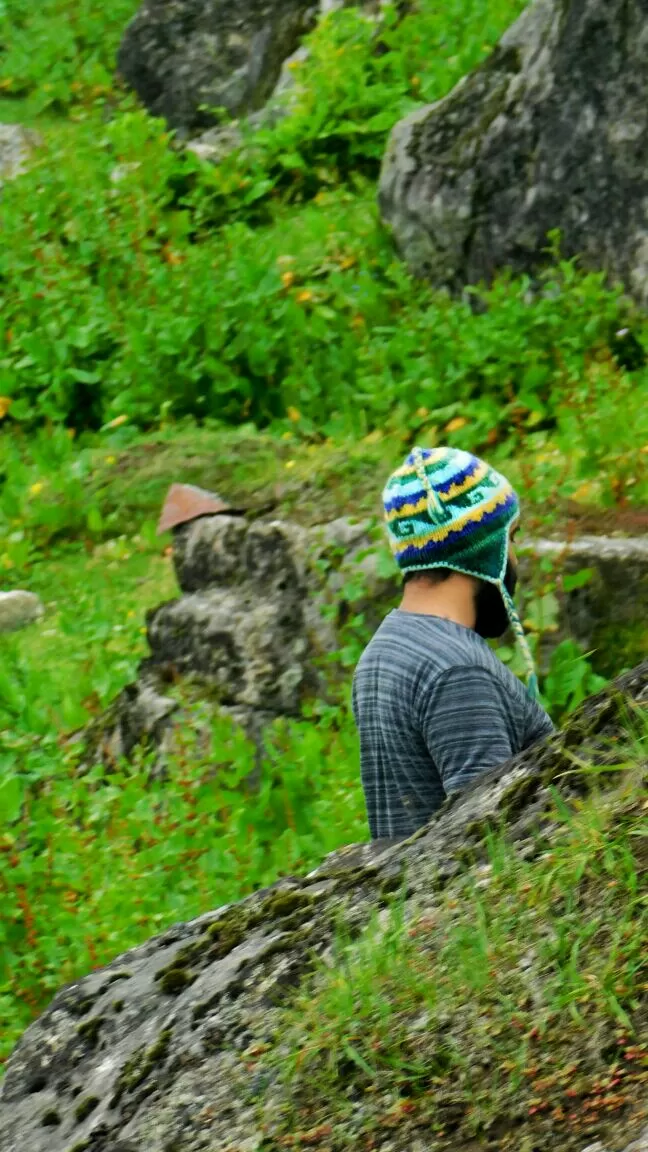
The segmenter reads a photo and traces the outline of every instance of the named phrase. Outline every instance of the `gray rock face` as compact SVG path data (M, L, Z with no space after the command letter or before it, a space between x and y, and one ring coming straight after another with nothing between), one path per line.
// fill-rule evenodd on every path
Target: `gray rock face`
M179 673L193 672L208 679L223 703L294 714L308 686L313 687L309 666L310 648L306 631L304 604L307 593L305 570L300 554L301 533L286 524L260 522L251 524L241 519L223 516L200 519L177 533L176 572L185 596L158 609L149 616L148 635L154 664L172 663Z
M454 289L489 278L506 265L517 272L533 270L543 263L548 231L560 228L564 255L582 254L587 265L623 279L641 302L648 301L648 11L644 0L536 0L507 32L489 59L442 100L413 114L395 127L384 160L379 196L382 213L411 269L438 285Z
M5 592L0 592L0 633L17 630L39 619L44 613L44 608L41 601L35 594L21 590L16 590Z
M175 128L193 129L207 126L215 120L202 106L225 108L234 116L260 107L271 94L280 76L282 64L297 48L301 39L315 24L319 6L316 0L243 0L234 6L223 0L146 0L126 30L118 55L119 71L153 114L164 117Z
M648 703L648 661L605 692L587 702L562 733L498 769L442 811L413 837L395 846L354 845L335 853L305 878L288 878L234 906L225 906L188 923L181 923L62 990L42 1017L27 1030L10 1059L0 1091L0 1152L68 1152L72 1148L104 1152L170 1152L218 1152L280 1148L270 1137L281 1112L281 1097L270 1070L255 1070L252 1054L282 1028L282 1006L291 988L301 984L315 954L328 957L336 918L342 918L351 932L362 928L407 871L406 913L433 913L437 892L460 882L467 851L479 867L486 857L484 821L506 820L510 844L521 854L535 856L552 833L553 790L566 801L594 784L596 772L574 781L572 752L597 759L620 734L620 720L631 705ZM641 1152L647 1139L628 1127L608 1152ZM398 1141L398 1132L378 1130L378 1149L429 1146ZM354 1146L362 1116L348 1118L345 1148Z
M25 170L29 156L37 139L36 134L17 124L0 124L0 188L3 182L16 176Z
M522 577L533 580L533 571L539 560L551 559L558 575L560 614L558 633L545 637L543 645L544 656L547 660L556 641L566 636L573 637L588 650L594 650L599 667L610 674L633 664L648 651L648 538L582 536L571 541L535 540L522 563ZM581 587L560 591L560 585L566 576L573 575L587 569L591 575L589 581Z

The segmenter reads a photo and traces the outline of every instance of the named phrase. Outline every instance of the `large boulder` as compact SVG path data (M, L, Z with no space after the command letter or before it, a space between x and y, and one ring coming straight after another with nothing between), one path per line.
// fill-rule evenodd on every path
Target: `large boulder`
M223 108L233 117L261 107L272 93L280 79L284 62L297 50L303 36L314 27L321 12L343 5L345 0L244 0L233 6L225 0L146 0L127 28L118 53L118 67L121 74L152 113L166 118L171 126L189 131L214 124L215 116L209 109Z
M331 1124L304 1134L304 1142L279 1138L288 1089L279 1082L277 1063L264 1064L263 1052L286 1032L285 1002L309 974L315 954L332 963L332 938L340 925L354 938L397 892L406 918L433 926L442 898L455 907L467 898L471 883L488 884L488 834L495 824L505 829L510 851L521 861L545 860L556 839L558 857L564 848L556 815L556 795L563 810L583 810L589 790L598 789L617 814L613 829L638 818L645 806L641 765L604 771L623 758L626 718L648 704L648 661L583 706L564 731L488 775L462 797L448 803L429 825L401 844L354 845L335 853L310 875L282 880L236 905L224 906L188 923L180 923L60 991L47 1011L28 1029L9 1060L0 1094L0 1152L137 1152L267 1152L315 1146L337 1152L351 1148L427 1152L470 1146L462 1140L442 1143L429 1127L408 1128L403 1078L394 1070L394 1093L369 1091L323 1107ZM621 1113L597 1112L599 1143L579 1135L581 1117L588 1123L586 1089L577 1064L586 1055L606 1072L626 1044L629 1073L641 1081L639 1037L623 1017L618 1023L611 991L609 1023L601 1023L591 1046L575 1012L584 1000L565 1005L561 1045L573 1034L575 1062L566 1080L569 1112L578 1109L579 1126L563 1111L549 1118L536 1106L538 1087L524 1079L541 1054L532 1036L517 1038L525 1065L516 1112L501 1115L480 1148L575 1152L644 1152L648 1132L637 1138L644 1119L628 1106L629 1079L623 1082L627 1108ZM567 945L581 871L576 860L569 899L556 880L551 899L553 923L546 926L548 939L564 913ZM525 995L510 1002L521 1011L537 997L542 968L529 976ZM610 888L603 828L596 823L603 885ZM452 1135L463 1122L467 1104L448 1106ZM557 1052L548 1085L564 1075L565 1047ZM489 1014L466 1022L478 1034L492 1027ZM436 1093L453 1092L442 1074L432 1069ZM617 945L602 923L598 931L603 951ZM484 1066L480 1078L496 1087L499 1072ZM585 900L590 901L596 875L583 877ZM586 759L601 769L577 774L575 764ZM619 938L631 946L626 915ZM522 946L521 970L533 964ZM633 902L638 924L641 891ZM638 1026L644 1009L635 1002ZM410 1026L421 1028L417 1010ZM636 836L637 869L642 847Z
M505 34L489 58L441 101L418 110L395 127L385 156L379 195L381 209L409 266L418 274L452 290L489 278L505 266L524 273L545 263L548 231L559 228L564 255L582 255L586 264L623 280L642 303L648 302L648 9L644 0L536 0Z

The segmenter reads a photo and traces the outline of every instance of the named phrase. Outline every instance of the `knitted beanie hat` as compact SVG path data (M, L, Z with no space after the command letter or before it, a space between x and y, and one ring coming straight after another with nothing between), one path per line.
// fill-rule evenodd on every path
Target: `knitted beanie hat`
M500 591L511 626L521 647L528 673L528 686L532 695L537 695L537 680L532 655L511 596L504 584L508 560L510 527L519 515L519 501L509 482L485 462L464 451L446 447L427 449L416 447L389 479L382 495L391 549L400 568L404 573L446 568L493 583Z

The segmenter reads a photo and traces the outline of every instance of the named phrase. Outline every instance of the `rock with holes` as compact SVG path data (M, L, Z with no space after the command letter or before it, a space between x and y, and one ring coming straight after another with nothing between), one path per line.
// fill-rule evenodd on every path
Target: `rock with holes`
M644 0L534 0L484 63L462 81L447 97L410 115L394 128L385 157L380 185L380 207L407 262L416 273L453 290L490 278L503 267L529 273L546 262L547 233L558 228L564 255L581 255L586 264L623 280L641 302L648 302L648 22Z
M384 927L388 894L398 891L405 923L434 924L446 891L450 910L466 898L466 867L479 888L486 889L492 877L486 834L495 824L505 827L508 850L528 862L544 858L558 832L556 794L564 807L581 812L590 788L603 789L614 810L613 827L639 818L646 802L640 764L611 772L574 773L574 755L604 769L613 751L617 765L628 714L648 707L648 661L585 704L561 732L493 772L442 809L429 825L402 843L353 845L334 853L306 876L285 878L237 904L211 910L189 923L180 923L61 990L43 1015L29 1027L9 1060L0 1090L0 1152L171 1152L226 1152L288 1148L295 1128L285 1124L293 1088L280 1076L291 995L307 981L316 958L333 963L332 941L340 925L353 938L375 917ZM367 1128L376 1135L376 1150L429 1149L429 1122L421 1128L400 1095L389 1096L389 1075L383 1075L379 1092L365 1092L356 1065L355 1089L338 1104L324 1096L305 1120L309 1135L304 1147L318 1146L317 1131L333 1152L364 1146ZM550 1118L530 1106L536 1088L522 1079L519 1102L501 1112L489 1146L493 1149L528 1148L583 1152L590 1141L577 1135L568 1119ZM598 1112L599 1152L643 1152L647 1140L641 1129L641 1079L629 1058L624 1091L627 1102L623 1112ZM616 1051L620 1034L613 1012L600 1026L592 1050L595 1065L608 1046ZM524 940L519 958L529 996L535 995L533 981L547 966ZM465 1073L456 1078L435 1075L434 1095L453 1094ZM471 1101L452 1105L453 1126L471 1125ZM411 1026L415 1035L433 1026L429 1016L399 1017L399 1028ZM585 1029L575 1036L577 1057L589 1049ZM489 1030L491 1019L472 1016L465 1026ZM542 1049L522 1037L536 1061ZM453 1023L441 1015L434 1026L447 1030ZM643 846L636 836L632 842L639 863ZM570 1036L578 1026L568 1016L565 1028ZM626 1037L630 1057L636 1040ZM599 870L607 892L608 872ZM594 876L587 879L589 901ZM265 1058L269 1046L277 1058Z

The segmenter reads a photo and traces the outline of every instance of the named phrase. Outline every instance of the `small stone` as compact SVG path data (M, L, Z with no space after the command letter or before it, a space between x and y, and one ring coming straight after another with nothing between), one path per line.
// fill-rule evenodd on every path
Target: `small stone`
M44 613L44 606L36 595L27 591L15 590L16 591L0 592L0 633L17 630L39 619Z
M25 171L30 153L37 138L35 134L17 124L0 124L0 187L5 180L12 179Z

